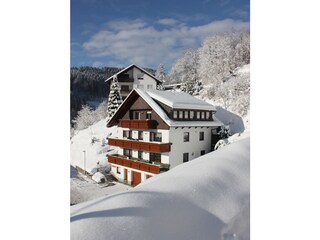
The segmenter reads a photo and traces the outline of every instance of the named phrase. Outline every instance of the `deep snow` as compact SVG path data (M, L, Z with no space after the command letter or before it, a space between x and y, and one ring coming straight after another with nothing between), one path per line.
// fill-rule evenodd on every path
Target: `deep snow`
M126 192L100 198L79 204L71 207L71 239L151 239L221 239L221 233L241 212L248 202L250 194L249 176L250 172L250 139L246 138L184 164L180 165L165 173L152 177L135 188ZM242 219L242 222L249 221L249 219ZM240 232L244 229L236 230Z

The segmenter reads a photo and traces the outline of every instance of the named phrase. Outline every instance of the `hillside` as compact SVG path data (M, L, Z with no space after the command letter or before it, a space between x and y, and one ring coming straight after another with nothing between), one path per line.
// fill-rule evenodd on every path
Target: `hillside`
M179 166L165 173L149 179L135 188L126 192L110 196L103 197L76 205L71 207L71 239L178 239L207 239L220 240L222 231L230 232L235 220L239 216L249 216L241 213L248 203L250 194L249 176L250 172L250 139L246 138L216 151ZM247 233L247 229L239 228L248 226L249 219L246 217L241 220L242 225L237 224L236 232L239 239L241 234ZM225 230L230 221L231 225Z
M70 88L71 92L70 99L71 97L70 113L71 115L70 120L74 119L83 104L87 104L95 108L100 103L104 100L108 98L109 85L105 83L105 80L116 73L124 68L106 67L98 68L85 66L83 67L71 67L70 72ZM147 71L153 74L155 73L155 70L146 68Z

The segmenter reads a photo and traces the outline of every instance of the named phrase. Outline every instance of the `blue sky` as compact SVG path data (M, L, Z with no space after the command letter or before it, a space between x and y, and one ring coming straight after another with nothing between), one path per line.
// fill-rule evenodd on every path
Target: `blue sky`
M71 0L71 66L89 66L100 67L104 66L115 67L126 66L134 63L144 67L156 68L161 63L165 64L165 68L168 72L176 59L188 48L198 48L205 37L212 35L217 32L249 28L250 18L250 0L142 0Z

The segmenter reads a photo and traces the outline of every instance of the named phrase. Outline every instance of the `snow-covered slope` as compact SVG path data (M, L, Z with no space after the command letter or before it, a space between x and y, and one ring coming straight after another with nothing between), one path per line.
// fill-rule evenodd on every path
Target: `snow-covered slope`
M86 169L87 172L93 172L97 167L97 161L99 161L100 167L107 164L106 156L110 149L106 141L106 144L103 144L109 134L112 134L116 129L115 127L109 128L106 127L106 120L104 119L83 130L78 131L72 138L71 141L70 151L71 155L71 165L78 166L83 169ZM92 141L93 138L96 141Z
M233 218L237 216L248 202L250 191L249 179L250 165L250 139L246 138L189 162L181 165L165 173L156 176L149 179L130 191L97 199L76 205L71 207L71 239L93 239L97 240L102 239L183 239L203 239L220 240L222 230Z

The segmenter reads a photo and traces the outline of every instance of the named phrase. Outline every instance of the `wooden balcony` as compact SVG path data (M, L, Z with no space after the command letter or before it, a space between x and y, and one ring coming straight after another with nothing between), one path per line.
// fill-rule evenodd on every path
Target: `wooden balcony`
M124 148L138 150L150 152L160 153L163 152L170 152L171 150L171 143L159 143L145 142L141 142L139 141L122 139L108 138L108 144L110 145L119 147Z
M160 173L160 170L169 170L169 165L165 164L152 164L145 162L140 161L126 158L127 157L119 155L115 154L117 155L109 155L108 158L108 162L111 163L127 167L139 170L156 174Z
M124 120L120 120L120 127L126 128L137 129L144 130L151 129L155 129L157 125L157 121L155 120L128 120L122 119Z

